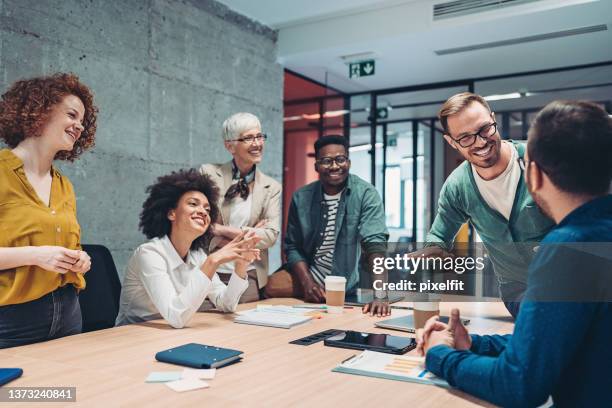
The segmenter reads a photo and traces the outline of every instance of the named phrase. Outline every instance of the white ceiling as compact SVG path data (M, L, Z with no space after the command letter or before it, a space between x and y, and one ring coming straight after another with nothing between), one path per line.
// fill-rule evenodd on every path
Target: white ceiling
M355 92L461 79L578 65L612 60L612 0L543 0L534 3L509 7L505 9L433 22L432 5L446 0L218 0L233 10L279 30L279 62L287 68L346 92ZM601 24L608 25L606 31L439 56L433 51L500 41ZM371 77L348 79L348 67L340 56L363 52L373 52L376 60L376 74ZM554 85L563 86L567 84L562 82Z
M301 24L310 21L314 21L360 12L365 12L375 9L405 3L414 2L418 0L283 0L217 0L232 9L242 14L260 22L274 29Z

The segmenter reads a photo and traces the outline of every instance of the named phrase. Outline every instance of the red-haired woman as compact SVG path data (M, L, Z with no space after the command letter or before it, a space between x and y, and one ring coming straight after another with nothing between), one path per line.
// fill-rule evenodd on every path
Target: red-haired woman
M97 109L94 105L92 91L74 75L62 73L15 82L3 95L0 102L0 139L10 148L0 150L0 348L32 343L79 333L82 327L81 314L76 291L85 287L84 274L90 269L90 258L80 247L80 229L76 215L76 198L71 182L52 165L54 160L73 160L94 145Z

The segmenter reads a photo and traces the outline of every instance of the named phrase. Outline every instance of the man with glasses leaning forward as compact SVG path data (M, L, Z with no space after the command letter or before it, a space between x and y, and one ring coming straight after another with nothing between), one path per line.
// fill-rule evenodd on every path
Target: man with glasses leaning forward
M267 137L262 131L259 119L254 114L242 112L233 115L224 121L222 133L225 147L232 156L232 160L223 164L203 164L199 171L211 177L220 190L218 206L222 217L214 224L213 233L214 237L210 245L210 251L223 246L242 233L253 230L261 239L255 248L260 249L260 260L256 260L247 268L249 286L240 299L240 303L256 301L260 299L260 293L268 280L268 249L274 245L280 230L280 207L281 185L276 181L259 170L256 166L261 162ZM233 264L225 264L217 270L222 281L227 284L233 272ZM202 308L211 307L205 303Z
M300 297L309 302L321 303L325 301L324 279L329 275L344 276L347 280L346 292L355 290L359 281L359 261L363 250L366 255L370 269L374 258L384 253L388 237L382 200L373 186L356 176L349 173L351 163L348 157L348 140L342 136L331 135L320 138L315 144L315 169L321 179L301 188L293 194L289 212L284 247L287 262L284 268L271 276L265 292L268 297ZM373 302L364 306L363 312L386 317L390 312L386 291L380 291Z
M516 318L526 286L528 265L535 254L537 244L554 225L553 221L542 214L531 196L521 175L522 171L519 161L524 156L525 144L501 140L494 114L482 96L467 92L453 95L442 106L438 115L444 131L444 137L451 147L458 151L465 161L449 175L440 192L437 214L426 238L426 248L410 255L417 256L445 257L452 248L456 234L464 223L469 221L479 234L486 248L498 280L501 297L512 316Z

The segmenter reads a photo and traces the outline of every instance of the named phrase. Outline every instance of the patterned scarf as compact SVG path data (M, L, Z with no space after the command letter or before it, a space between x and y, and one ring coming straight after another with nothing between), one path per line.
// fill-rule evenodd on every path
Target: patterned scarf
M229 201L238 195L244 200L247 199L250 192L248 185L254 180L255 176L256 167L254 164L252 169L243 177L240 176L240 172L237 166L232 159L232 180L239 180L230 186L225 195L225 199Z

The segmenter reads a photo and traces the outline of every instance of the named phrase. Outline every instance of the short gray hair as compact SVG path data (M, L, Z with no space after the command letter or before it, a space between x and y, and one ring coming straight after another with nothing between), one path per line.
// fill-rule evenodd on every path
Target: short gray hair
M259 119L253 114L244 112L240 112L232 115L223 122L222 131L223 140L228 141L237 139L242 133L250 129L257 128L261 129L261 125Z

